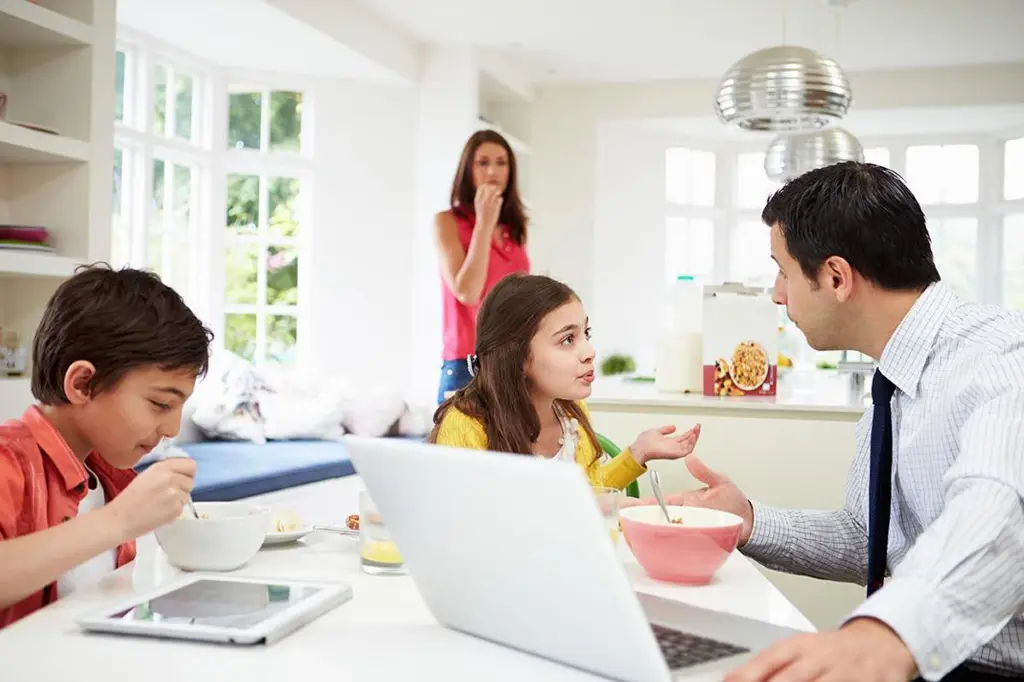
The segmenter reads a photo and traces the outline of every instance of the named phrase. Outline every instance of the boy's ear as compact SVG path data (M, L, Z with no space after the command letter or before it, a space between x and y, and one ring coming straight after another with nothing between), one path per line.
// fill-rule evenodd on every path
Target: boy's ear
M65 374L63 388L69 403L73 405L81 405L87 403L91 397L90 383L97 372L94 365L88 361L80 360L71 364Z

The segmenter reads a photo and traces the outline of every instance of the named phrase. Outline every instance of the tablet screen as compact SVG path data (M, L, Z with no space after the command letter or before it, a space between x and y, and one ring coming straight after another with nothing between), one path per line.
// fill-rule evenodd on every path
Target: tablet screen
M199 625L229 628L246 629L256 625L282 611L317 594L322 589L314 586L286 585L211 580L201 579L121 612L109 615L110 619L180 625Z

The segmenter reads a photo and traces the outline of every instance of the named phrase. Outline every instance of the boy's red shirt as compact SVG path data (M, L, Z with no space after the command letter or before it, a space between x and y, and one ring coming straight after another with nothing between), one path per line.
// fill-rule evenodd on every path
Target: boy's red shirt
M87 493L88 472L56 429L35 405L27 409L22 418L0 424L0 542L51 528L77 516L79 503ZM95 453L91 453L85 461L99 480L108 502L118 495L136 476L135 471L116 469ZM57 599L57 584L54 582L10 607L0 610L0 629L39 609ZM115 564L119 567L135 559L135 541L118 546Z

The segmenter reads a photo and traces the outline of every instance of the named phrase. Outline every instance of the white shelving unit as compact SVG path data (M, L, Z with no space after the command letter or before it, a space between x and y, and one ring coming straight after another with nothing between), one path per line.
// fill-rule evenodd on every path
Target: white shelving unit
M112 190L114 79L116 24L115 0L0 0L0 91L7 96L6 120L0 120L0 224L43 226L51 232L55 253L0 248L0 328L16 331L22 343L29 344L46 304L58 285L81 264L109 258L109 234ZM28 378L0 377L0 421L20 413L30 396ZM13 123L25 123L54 130L56 135Z

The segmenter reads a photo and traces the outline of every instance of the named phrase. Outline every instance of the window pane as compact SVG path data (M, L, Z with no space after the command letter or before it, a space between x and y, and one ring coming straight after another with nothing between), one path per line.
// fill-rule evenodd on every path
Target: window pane
M257 332L257 320L255 314L226 314L225 318L224 333L224 347L228 350L245 359L251 361L255 357Z
M177 234L168 234L165 241L165 245L168 251L167 271L164 279L167 284L173 288L183 297L187 300L191 297L192 289L191 284L196 274L192 268L192 262L190 242L190 237L186 232Z
M275 151L300 152L301 143L302 107L302 94L297 92L272 92L270 96L270 118L269 122L270 150Z
M165 66L159 64L154 67L154 106L153 131L162 135L166 129L167 85L167 70Z
M942 220L928 220L928 227L931 238L936 265L943 280L952 286L961 297L970 300L977 300L977 242L978 220L974 218L950 218Z
M1024 309L1024 214L1008 215L1004 220L1003 256L1004 276L1003 302L1005 306L1017 309Z
M778 271L777 265L771 258L770 229L759 221L745 221L739 223L734 230L731 247L731 268L730 279L750 285L768 287L773 285Z
M192 199L192 169L186 166L174 165L173 190L174 194L172 219L176 227L187 227L190 218Z
M122 216L122 200L123 192L122 188L123 168L123 153L121 149L115 148L114 153L113 185L112 212L114 216Z
M164 211L167 204L165 197L165 183L164 179L165 169L165 162L160 159L154 159L153 164L152 189L152 222L156 224L162 224L164 217Z
M949 203L975 203L979 198L979 154L978 147L974 145L925 145L907 147L906 179L908 186L922 205Z
M228 231L236 234L257 232L259 223L259 177L246 175L229 175L227 179L227 212L226 223Z
M130 245L128 231L123 223L120 219L115 217L112 222L111 241L111 263L113 267L118 268L128 265L130 260Z
M296 248L288 247L270 246L267 252L267 282L266 301L268 305L295 305L298 301L298 253Z
M691 198L693 205L710 207L715 205L715 153L706 151L693 151L691 155L691 168L690 172L691 186Z
M126 72L126 53L117 50L115 62L115 121L124 121L125 78Z
M690 164L691 150L684 148L668 148L666 152L666 198L668 202L678 204L688 204L690 200Z
M714 267L714 225L711 220L678 218L673 217L667 220L665 262L667 282L672 282L680 275L691 275L697 278L711 279Z
M269 231L272 236L281 237L291 237L296 236L299 227L298 210L298 199L300 191L300 181L293 178L272 178L269 182Z
M257 279L259 247L255 244L240 244L227 247L225 262L226 269L225 278L225 303L230 304L258 304L258 298Z
M164 237L162 231L154 230L147 235L146 248L146 267L162 277L164 276L163 265L163 257Z
M906 182L920 204L936 204L941 202L943 178L943 170L941 146L915 146L907 148L906 161Z
M761 152L739 153L737 163L737 204L740 208L757 209L762 209L767 201L768 196L780 186L768 178L764 168L765 153Z
M238 148L260 149L261 143L261 94L257 92L230 93L229 100L229 110L228 143L229 147Z
M296 361L297 339L297 317L290 315L272 315L267 318L266 340L267 344L266 354L268 361L283 364L292 364Z
M174 135L179 138L187 140L192 140L193 103L194 93L194 82L192 76L176 74L175 79L175 112Z
M944 202L953 204L974 203L979 200L979 148L975 145L951 145L943 148L944 177L943 198Z
M890 152L887 148L882 147L878 148L870 148L864 149L864 156L865 162L874 164L886 167L890 167Z
M1024 138L1007 141L1005 146L1004 169L1004 197L1008 200L1024 199Z

